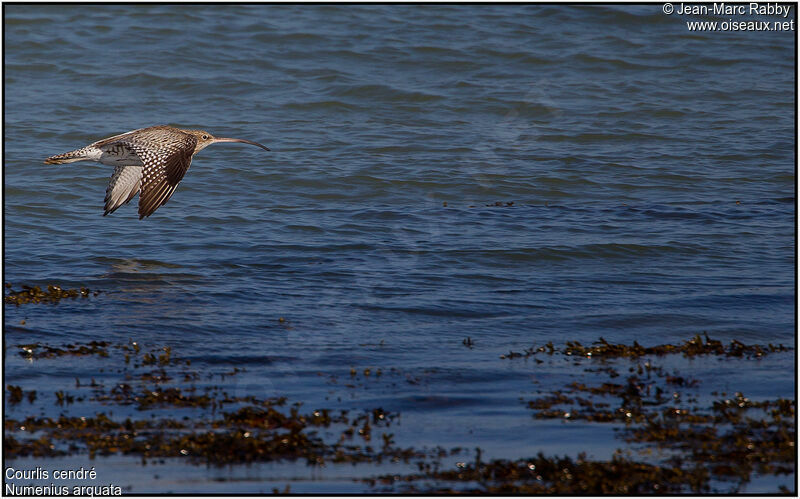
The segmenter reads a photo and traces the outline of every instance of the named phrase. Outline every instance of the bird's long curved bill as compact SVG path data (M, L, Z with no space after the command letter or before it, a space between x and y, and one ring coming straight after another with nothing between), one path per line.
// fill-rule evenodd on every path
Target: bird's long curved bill
M265 150L270 151L268 147L256 142L243 139L229 138L214 138L213 143L226 142L237 142L249 144L257 146Z

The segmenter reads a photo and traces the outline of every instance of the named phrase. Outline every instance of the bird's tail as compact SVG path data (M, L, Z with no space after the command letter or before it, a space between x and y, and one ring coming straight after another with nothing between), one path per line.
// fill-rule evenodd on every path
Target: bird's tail
M96 148L90 147L86 147L76 150L48 157L44 162L46 164L63 164L88 160L96 160L102 152Z

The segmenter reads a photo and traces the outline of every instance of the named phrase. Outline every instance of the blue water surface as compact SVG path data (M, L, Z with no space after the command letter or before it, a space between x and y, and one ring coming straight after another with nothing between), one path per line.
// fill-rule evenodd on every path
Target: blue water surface
M89 403L51 408L51 392L74 385L74 378L100 377L97 362L81 359L29 362L15 354L14 344L105 341L169 347L205 373L241 366L247 371L226 381L231 392L288 397L309 407L360 409L379 407L403 414L394 438L408 446L481 447L487 457L521 458L541 452L607 458L624 445L609 427L534 419L522 400L585 373L568 362L543 367L499 358L500 354L550 342L678 343L704 331L723 342L795 343L795 32L691 32L680 15L664 16L660 5L5 5L4 282L100 289L98 297L53 305L5 306L5 382L29 388L38 385L46 414L92 415L103 407ZM214 145L199 153L170 202L141 222L134 202L103 218L103 198L111 167L88 163L44 166L43 159L125 131L160 123L263 142L272 152L241 144ZM293 492L352 492L366 489L351 478L373 474L346 467L315 471L293 463L215 470L174 463L183 478L165 484L163 471L131 472L137 461L115 456L104 464L107 478L118 478L132 492L262 491L291 482ZM708 388L746 388L751 398L793 397L794 353L733 365L720 360L692 364ZM381 368L387 375L345 385L351 369ZM26 405L7 409L6 417L25 417Z

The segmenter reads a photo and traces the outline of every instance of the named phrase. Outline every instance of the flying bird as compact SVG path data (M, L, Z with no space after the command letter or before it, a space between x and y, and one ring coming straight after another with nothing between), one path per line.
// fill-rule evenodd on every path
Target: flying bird
M138 219L148 217L169 200L190 166L193 156L211 144L225 142L240 142L254 145L266 150L271 150L259 143L243 139L213 137L210 133L200 130L181 129L163 125L139 129L97 141L85 147L46 158L44 164L62 164L83 161L92 161L116 167L106 190L104 216L112 213L139 193Z

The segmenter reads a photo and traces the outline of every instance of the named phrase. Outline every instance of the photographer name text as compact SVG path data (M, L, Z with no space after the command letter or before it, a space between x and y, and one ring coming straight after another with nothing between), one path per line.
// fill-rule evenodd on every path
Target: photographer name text
M791 11L791 5L783 5L776 3L760 3L752 2L748 4L737 4L715 3L711 5L707 4L687 4L681 3L676 6L674 10L675 14L682 15L715 15L719 16L728 15L752 15L788 17Z

